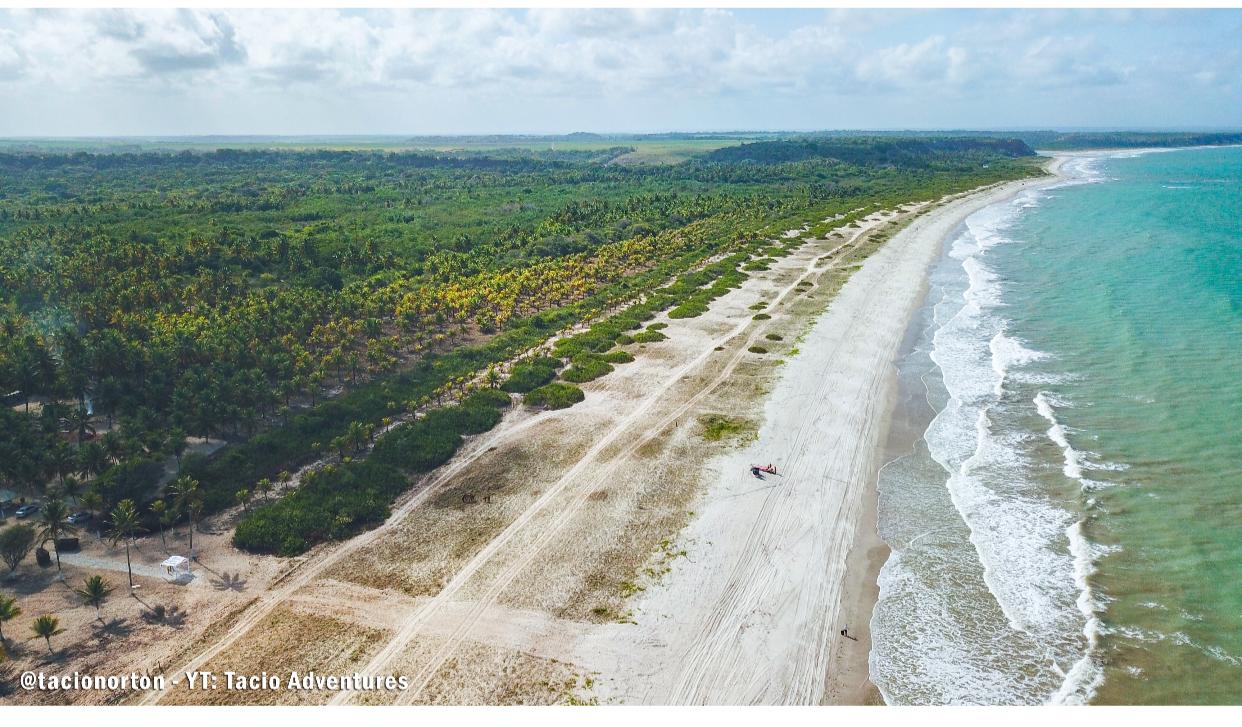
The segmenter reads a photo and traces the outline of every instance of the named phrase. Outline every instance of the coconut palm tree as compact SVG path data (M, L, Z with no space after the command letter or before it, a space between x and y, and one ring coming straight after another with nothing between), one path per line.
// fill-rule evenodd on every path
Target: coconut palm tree
M114 546L119 542L124 542L125 546L130 590L132 594L134 585L133 581L130 548L131 542L140 529L139 516L133 500L124 499L111 512L112 527L109 533L110 544Z
M198 482L193 478L187 475L183 475L176 478L168 488L168 493L172 496L173 506L179 513L188 511L189 504L198 497ZM191 523L190 538L192 550L193 528L193 523Z
M59 548L56 542L59 538L76 533L77 527L68 522L69 509L59 497L53 497L45 502L40 515L40 526L38 534L43 544L49 540L53 542L59 576L63 579L63 574L59 554Z
M8 596L0 595L0 647L7 643L3 633L3 623L14 619L22 613L21 608L17 606L16 599Z
M201 496L196 495L193 499L188 502L186 506L186 511L190 520L189 543L190 555L191 559L196 559L193 544L193 537L204 507L204 503Z
M95 524L96 535L99 536L100 518L101 512L103 508L103 498L98 489L93 486L82 495L80 502L81 507L91 513L92 519Z
M70 499L76 506L80 506L80 499L84 493L84 487L82 482L78 478L71 476L67 476L63 478L59 493L64 497Z
M165 507L159 518L159 523L161 530L161 535L162 543L166 552L168 550L164 536L165 531L175 526L178 516L176 509L170 509Z
M102 623L101 607L113 590L110 584L99 575L93 575L85 580L82 588L75 589L75 593L82 598L85 604L96 608L98 620Z
M257 481L254 488L255 494L260 496L265 502L268 498L268 496L271 492L273 487L271 480L268 478L262 478Z
M175 457L177 469L177 473L180 474L182 461L183 456L188 447L186 440L186 432L179 428L174 428L168 432L167 439L167 451Z
M166 518L168 514L167 505L164 500L156 500L149 505L149 511L156 516L159 527L159 532L163 549L167 552L167 547L165 535Z
M49 451L49 464L63 485L65 477L72 472L78 471L79 465L76 452L66 443L60 441Z
M110 464L108 454L104 447L97 442L92 442L82 446L79 451L83 473L93 478L97 477L105 471Z
M63 629L59 628L59 622L56 617L49 615L43 615L36 618L32 625L32 630L35 636L44 638L47 643L50 655L54 653L51 646L50 637L63 633Z

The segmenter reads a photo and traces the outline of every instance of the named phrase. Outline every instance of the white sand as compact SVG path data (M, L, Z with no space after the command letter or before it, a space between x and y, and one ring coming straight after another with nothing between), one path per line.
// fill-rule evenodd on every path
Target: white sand
M1040 182L1012 183L953 201L917 219L876 253L855 273L801 345L801 354L790 360L766 407L764 423L755 444L718 462L719 473L683 538L690 551L664 580L637 604L638 631L621 627L601 631L581 650L616 653L612 639L656 644L663 648L637 650L604 673L603 695L617 701L665 704L817 704L840 696L825 694L835 648L853 648L864 665L868 642L846 642L838 633L847 624L852 634L866 636L867 622L843 623L848 557L860 535L874 537L875 522L868 512L896 385L894 361L911 316L924 298L927 273L945 238L972 212ZM751 463L775 463L781 474L758 481L748 470Z

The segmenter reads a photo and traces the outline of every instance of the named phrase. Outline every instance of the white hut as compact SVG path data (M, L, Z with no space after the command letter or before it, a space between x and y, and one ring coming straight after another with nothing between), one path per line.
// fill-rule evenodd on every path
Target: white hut
M193 578L189 559L177 555L173 555L166 559L162 564L166 573L166 579L173 582L185 582Z

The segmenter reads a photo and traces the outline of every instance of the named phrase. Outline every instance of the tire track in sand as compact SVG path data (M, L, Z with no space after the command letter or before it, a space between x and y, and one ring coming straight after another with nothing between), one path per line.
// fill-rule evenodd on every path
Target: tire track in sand
M731 341L757 322L747 317L729 332L711 341L701 354L672 372L661 386L651 392L636 409L619 422L587 452L551 487L462 568L440 592L414 614L403 628L359 673L373 676L405 649L429 618L454 597L480 569L506 545L608 447L640 420L676 384L715 353L715 347ZM436 673L465 639L471 628L495 600L532 561L539 551L570 522L590 494L589 488L583 488L568 505L562 509L524 552L490 584L483 596L475 601L431 659L411 680L411 688L399 695L397 704L410 704L433 679ZM726 380L746 355L746 349L763 327L757 327L717 376L613 459L604 471L605 476L621 465L629 455L653 439ZM821 254L810 260L802 273L769 304L769 308L779 305L796 286L813 273L821 273L836 266L836 259L817 269ZM885 220L861 227L850 239L826 253L832 255L853 244ZM341 691L328 703L343 704L353 700L355 694Z

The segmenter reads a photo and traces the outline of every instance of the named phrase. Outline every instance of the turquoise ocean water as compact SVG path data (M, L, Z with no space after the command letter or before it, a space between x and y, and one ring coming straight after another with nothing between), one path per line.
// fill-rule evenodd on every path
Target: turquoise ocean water
M880 531L894 551L880 576L881 596L873 619L872 677L889 703L1242 703L1242 147L1078 156L1067 163L1069 181L974 213L950 241L932 276L927 302L910 329L907 353L899 364L900 400L887 463L880 476Z

